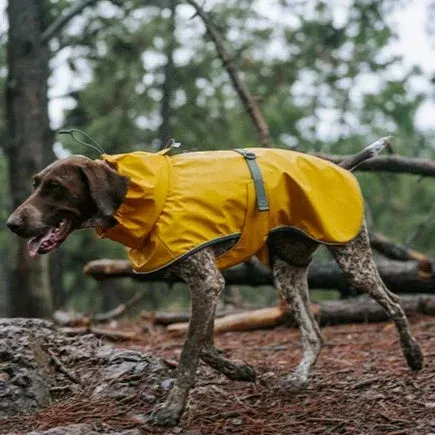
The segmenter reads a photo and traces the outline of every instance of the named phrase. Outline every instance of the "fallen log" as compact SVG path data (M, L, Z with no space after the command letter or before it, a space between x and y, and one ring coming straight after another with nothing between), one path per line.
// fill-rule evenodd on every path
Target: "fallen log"
M312 310L320 326L355 323L364 323L379 322L389 320L387 313L373 300L365 296L346 300L326 301L312 305ZM281 325L296 325L291 311L286 310L285 306L281 304L280 306L261 309L228 315L215 320L215 333L220 333L232 331L241 331L272 328ZM402 304L408 316L418 314L435 315L435 296L429 295L403 296ZM166 329L173 334L184 334L188 327L188 322L169 324Z
M403 261L418 260L416 261L425 260L429 260L427 256L420 252L399 244L393 242L384 235L379 233L370 232L369 235L371 247L379 253L388 258L394 260Z
M381 260L376 262L378 270L384 282L390 290L396 293L435 293L435 279L433 263L427 260L406 262L387 260ZM349 290L349 285L343 273L334 262L323 262L312 265L309 275L309 282L310 288L319 289L329 289L333 288L345 291Z
M266 308L228 315L215 320L215 333L219 333L231 331L244 331L254 329L265 329L277 326L286 322L286 318L290 323L292 320L292 316L280 307L269 307L271 308ZM180 323L174 323L167 326L166 330L175 334L181 334L186 332L188 327L188 322L182 322Z
M388 288L394 292L401 293L435 293L435 282L434 263L428 260L414 261L401 261L381 260L377 262L379 272ZM128 277L136 280L149 281L161 281L172 283L180 281L178 277L165 270L147 274L138 274L133 272L128 261L122 260L101 259L87 263L84 268L84 273L98 280L123 277ZM247 285L254 286L273 285L272 275L269 270L256 261L235 266L223 272L227 285ZM324 261L326 262L315 263L311 266L309 274L309 284L311 289L338 289L342 291L349 291L349 285L343 273L333 261Z
M147 313L141 316L143 319L150 320L153 325L157 325L166 326L171 324L178 323L188 322L190 319L190 312L165 312L160 311L152 313ZM218 318L223 317L229 314L229 312L217 311L215 317Z

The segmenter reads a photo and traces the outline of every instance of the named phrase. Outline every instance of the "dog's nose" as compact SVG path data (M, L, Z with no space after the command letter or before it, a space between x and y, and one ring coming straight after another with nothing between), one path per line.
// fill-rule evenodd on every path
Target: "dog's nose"
M6 223L7 227L12 231L14 232L18 232L22 226L23 224L23 219L19 216L15 214L12 214L8 219Z

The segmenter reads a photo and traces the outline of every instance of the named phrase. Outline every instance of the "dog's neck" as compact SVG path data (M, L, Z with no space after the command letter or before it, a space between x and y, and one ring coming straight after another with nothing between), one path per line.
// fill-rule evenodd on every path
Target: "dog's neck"
M102 217L97 216L89 218L80 225L79 229L87 229L98 228L105 229L113 227L117 222L115 218L113 217Z

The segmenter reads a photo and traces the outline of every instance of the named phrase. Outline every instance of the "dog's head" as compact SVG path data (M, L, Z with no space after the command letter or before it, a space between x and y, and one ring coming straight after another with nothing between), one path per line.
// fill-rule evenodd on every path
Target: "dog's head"
M72 156L67 158L56 161L37 174L33 178L34 191L10 216L7 221L8 228L21 237L28 239L28 250L30 255L44 254L54 250L64 241L73 230L92 227L106 227L114 224L113 215L124 199L128 186L128 178L121 176L104 161L95 161L83 156Z

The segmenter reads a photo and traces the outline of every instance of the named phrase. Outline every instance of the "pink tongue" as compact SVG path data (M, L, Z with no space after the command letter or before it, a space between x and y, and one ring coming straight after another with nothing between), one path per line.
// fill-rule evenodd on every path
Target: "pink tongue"
M38 237L31 238L28 242L27 245L28 252L30 256L31 257L35 257L38 252L42 244L46 241L50 239L52 235L53 229L50 229L47 233L42 236Z

